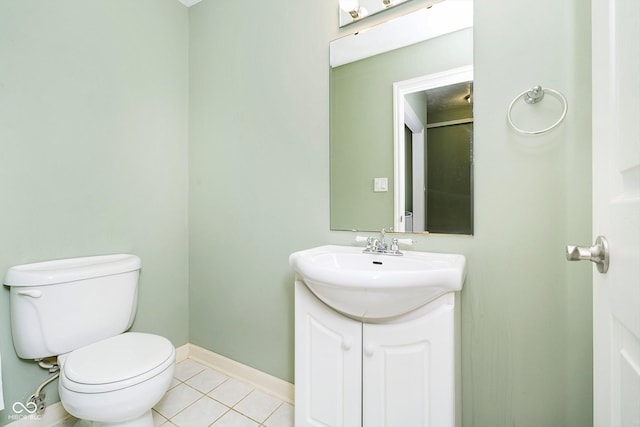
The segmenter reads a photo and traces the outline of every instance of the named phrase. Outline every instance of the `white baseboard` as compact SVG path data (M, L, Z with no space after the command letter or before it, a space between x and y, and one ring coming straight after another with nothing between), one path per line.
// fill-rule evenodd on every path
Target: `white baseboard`
M195 345L188 343L176 349L176 362L178 363L189 358L230 376L251 384L255 387L284 401L293 404L294 400L294 385L278 378ZM6 425L5 427L50 427L62 422L70 416L59 401L47 406L45 413L40 416L21 417Z
M177 363L181 362L185 360L189 357L189 353L190 343L189 345L188 343L176 348L176 363Z
M286 402L294 404L294 385L288 382L218 354L195 345L191 344L186 344L189 347L188 358L194 360L219 371L225 374L251 384L257 388Z

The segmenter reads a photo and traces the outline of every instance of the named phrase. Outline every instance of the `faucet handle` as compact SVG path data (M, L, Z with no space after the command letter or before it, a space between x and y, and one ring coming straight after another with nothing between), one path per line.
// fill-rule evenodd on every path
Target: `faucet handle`
M368 237L360 236L356 236L355 239L356 242L366 242L366 247L365 251L369 251L373 249L374 242L374 238L370 236Z
M390 246L390 250L395 254L401 255L402 254L399 250L399 244L412 245L413 245L414 241L415 240L409 239L393 238Z
M402 238L393 240L397 240L397 243L407 245L413 245L415 242L415 240L407 238Z

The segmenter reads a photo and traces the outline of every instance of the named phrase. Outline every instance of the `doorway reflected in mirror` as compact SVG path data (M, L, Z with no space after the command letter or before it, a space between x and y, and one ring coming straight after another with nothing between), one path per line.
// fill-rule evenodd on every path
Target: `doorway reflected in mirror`
M405 232L424 232L450 234L473 234L472 174L473 162L473 81L467 81L407 94L405 96L405 116L411 117L408 124L405 119L404 130L405 194L403 226Z

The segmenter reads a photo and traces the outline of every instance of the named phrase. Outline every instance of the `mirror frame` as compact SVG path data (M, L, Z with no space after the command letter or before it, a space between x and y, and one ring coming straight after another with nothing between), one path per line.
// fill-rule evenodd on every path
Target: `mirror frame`
M473 65L469 65L394 83L393 90L394 147L394 232L404 232L405 228L403 220L405 209L405 155L404 134L405 112L405 95L412 93L449 85L473 80Z

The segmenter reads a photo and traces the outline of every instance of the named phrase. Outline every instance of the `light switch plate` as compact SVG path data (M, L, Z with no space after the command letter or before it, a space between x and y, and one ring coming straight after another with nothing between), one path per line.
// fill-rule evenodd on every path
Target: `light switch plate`
M381 177L379 178L374 178L374 192L384 192L388 191L388 178L386 177Z

